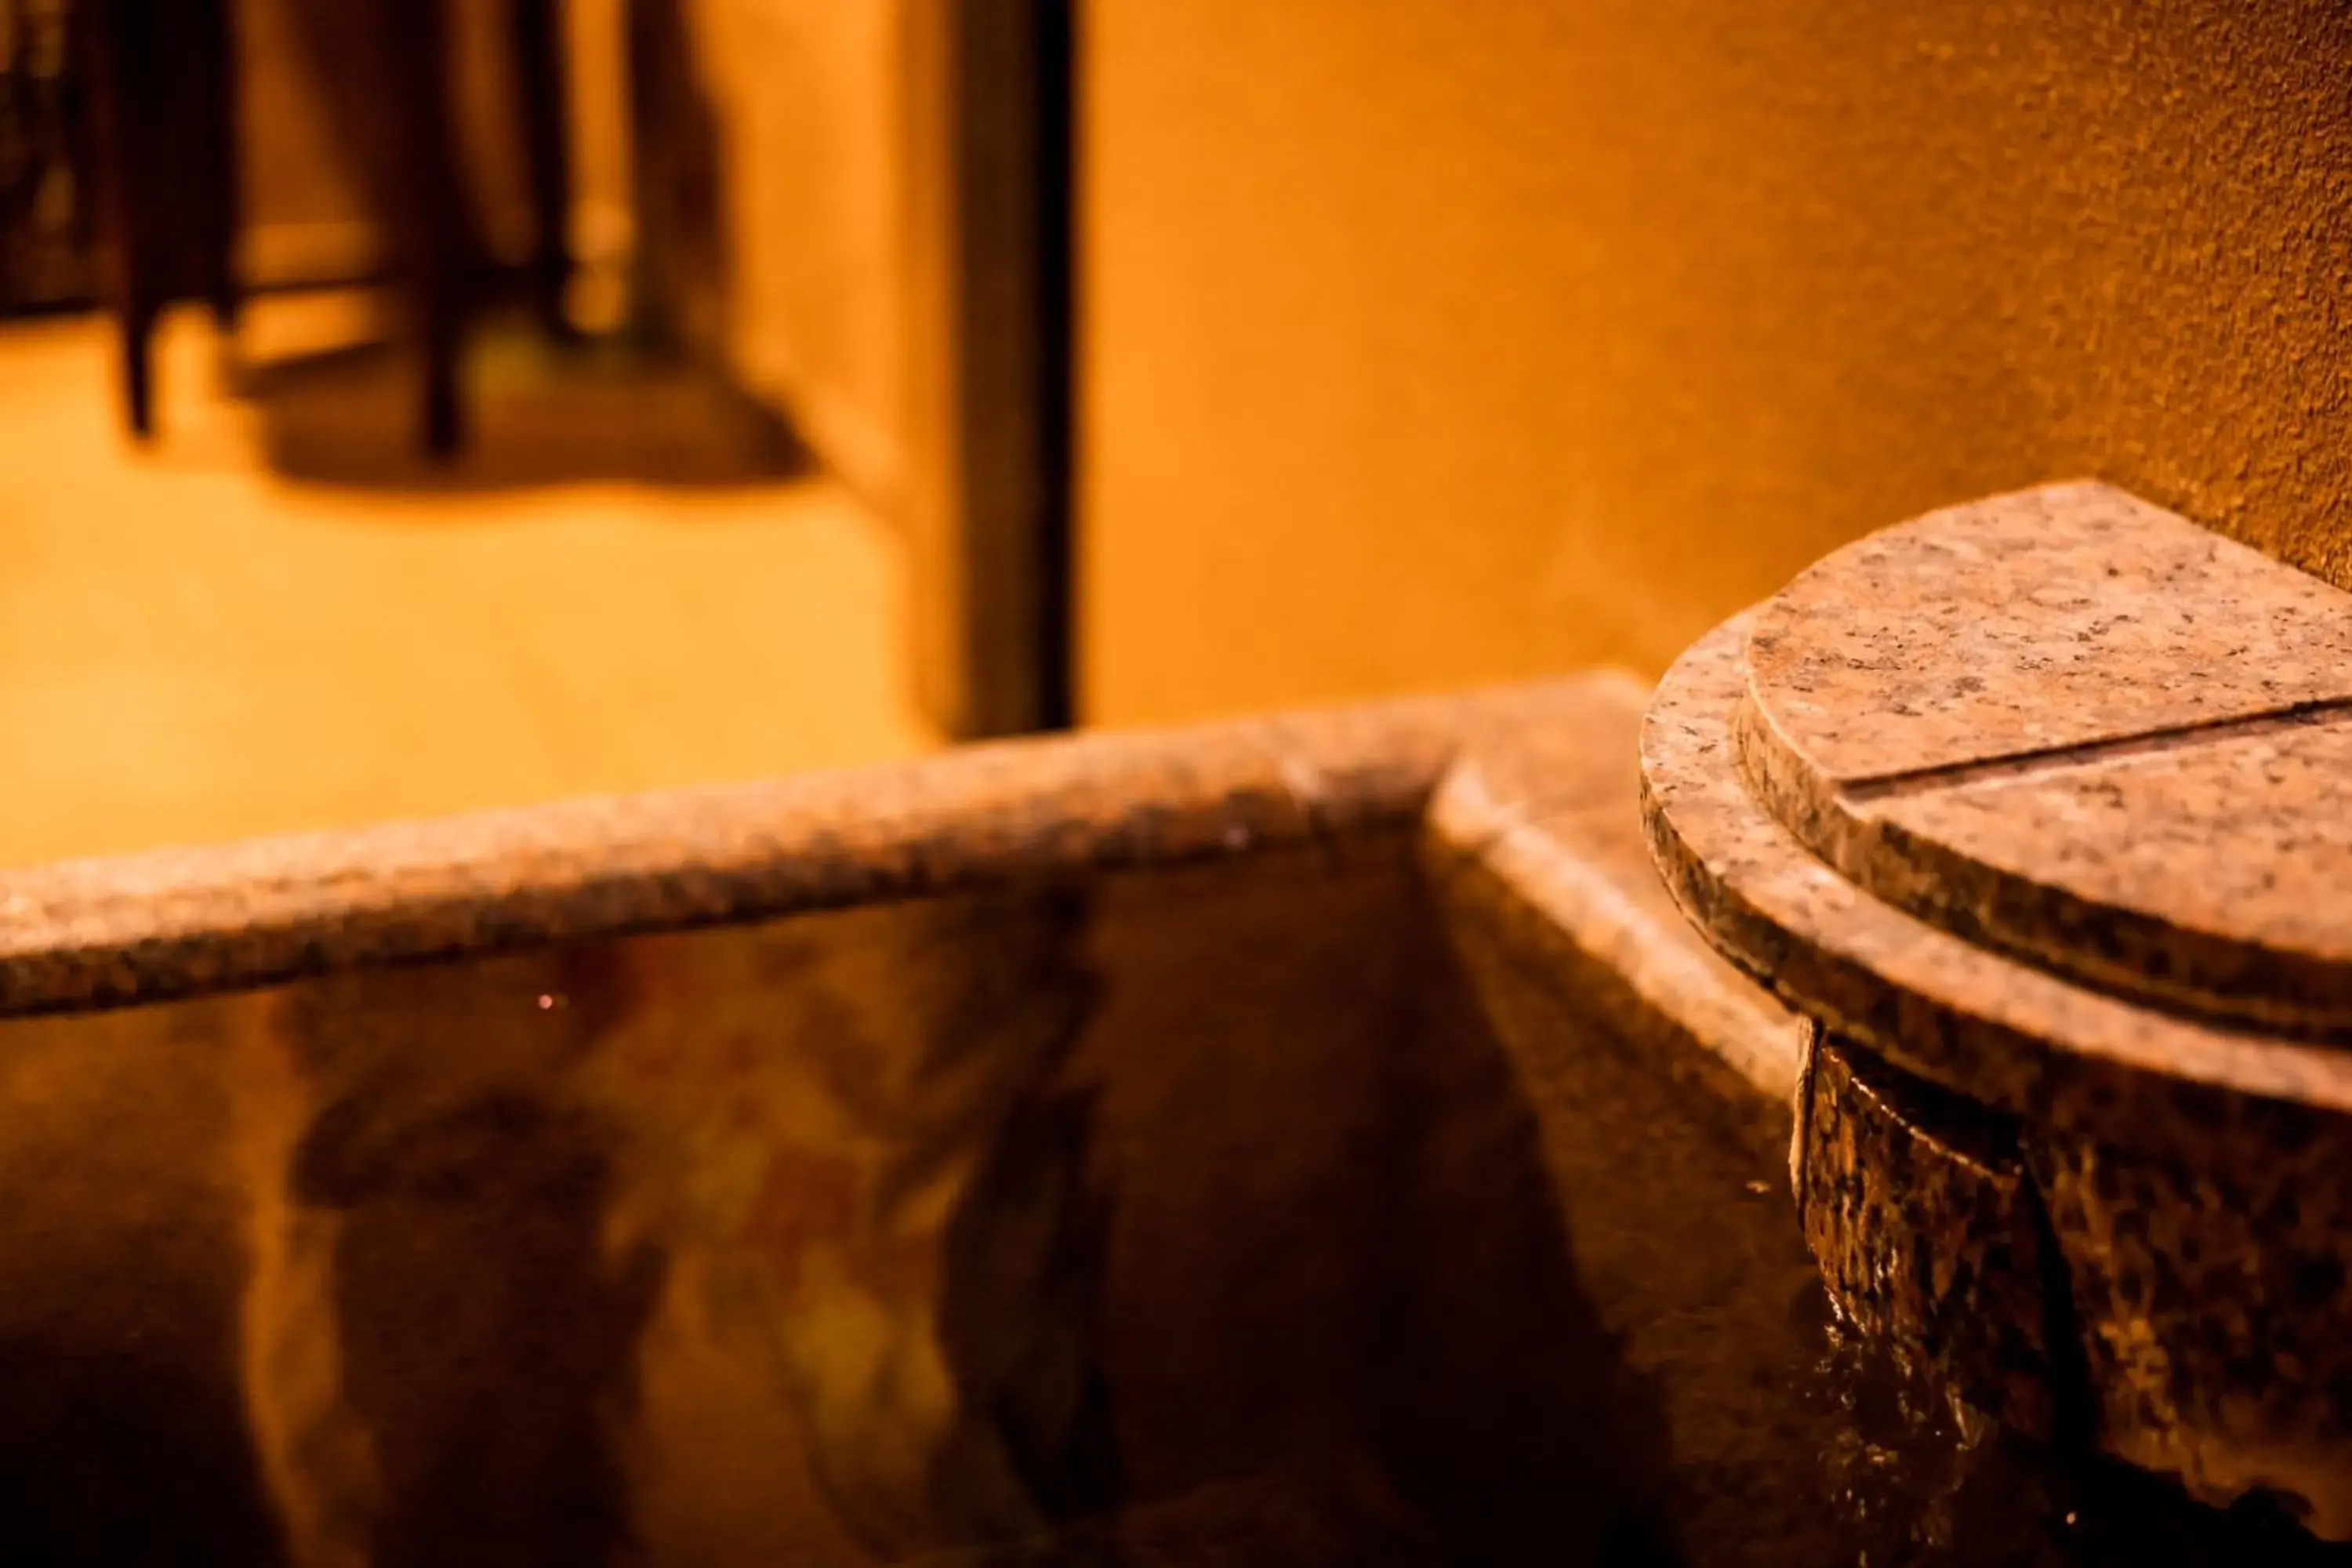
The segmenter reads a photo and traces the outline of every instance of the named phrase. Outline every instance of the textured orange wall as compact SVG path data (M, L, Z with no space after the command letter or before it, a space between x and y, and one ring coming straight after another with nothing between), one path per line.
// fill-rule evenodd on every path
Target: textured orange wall
M1608 658L1654 670L1700 631L1845 538L1937 504L2052 477L2098 475L2352 584L2352 389L2343 332L2352 237L2352 10L2307 1L2057 0L1959 6L1937 0L1092 0L1085 5L1082 478L1087 704L1098 721L1155 719L1543 671Z

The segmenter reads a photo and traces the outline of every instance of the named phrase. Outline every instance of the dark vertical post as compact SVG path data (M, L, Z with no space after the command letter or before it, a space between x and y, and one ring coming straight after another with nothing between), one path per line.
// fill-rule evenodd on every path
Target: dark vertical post
M1075 224L1078 142L1076 120L1076 0L1035 0L1035 273L1037 506L1037 722L1042 730L1067 729L1076 722L1076 235Z
M235 332L240 313L241 293L236 254L243 208L240 156L240 75L234 0L209 0L195 7L203 79L200 95L205 107L200 133L204 139L199 246L201 250L202 285L219 331L225 336Z
M919 99L935 116L919 139L930 166L917 181L933 250L916 288L935 340L924 371L932 423L926 431L930 484L916 532L922 666L943 728L962 740L1066 727L1073 721L1072 578L1072 264L1074 0L938 0L917 10L927 24Z
M512 51L519 79L518 104L535 236L530 275L532 305L543 327L560 336L567 330L562 301L572 271L570 232L572 188L569 146L570 118L565 49L560 0L509 0L509 16Z
M86 0L74 13L78 50L89 89L90 111L88 132L98 193L98 229L101 250L101 289L118 321L121 389L125 423L132 435L142 439L152 433L152 381L149 342L157 306L149 296L151 281L142 251L142 214L134 183L134 164L139 152L129 119L139 96L133 89L129 21L116 0Z
M382 147L397 242L408 251L403 264L416 289L422 330L424 370L420 419L422 446L436 459L453 458L465 440L459 385L466 325L480 265L455 137L449 76L449 24L441 4L384 8L394 66L388 86L403 100L391 108L389 142Z

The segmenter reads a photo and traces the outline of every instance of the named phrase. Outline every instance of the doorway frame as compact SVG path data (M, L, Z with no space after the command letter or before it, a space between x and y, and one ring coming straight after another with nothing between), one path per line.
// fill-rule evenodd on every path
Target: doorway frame
M908 512L916 682L920 703L945 733L959 740L1072 727L1076 721L1075 462L1076 0L908 0L910 168L912 458Z

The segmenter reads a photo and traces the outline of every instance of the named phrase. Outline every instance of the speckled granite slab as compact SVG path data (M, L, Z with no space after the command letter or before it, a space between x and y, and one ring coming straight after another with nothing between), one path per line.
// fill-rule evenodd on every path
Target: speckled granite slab
M2352 686L2352 600L2103 487L2061 486L1931 515L1832 555L1774 600L1700 640L1662 683L1643 731L1644 811L1654 853L1679 903L1720 949L1822 1027L1800 1102L1798 1175L1809 1240L1835 1294L1859 1321L1942 1366L1961 1395L2010 1421L2173 1475L2209 1501L2275 1495L2324 1536L2352 1532L2352 1055L2320 1038L2342 1023L2352 885L2347 879L2344 707Z
M1892 528L1824 559L1758 612L1749 630L1737 733L1741 768L1759 799L1850 880L1940 925L2108 988L2266 1025L2330 1033L2352 1026L2352 596L2106 487L2071 484L1996 498Z
M2259 1159L2279 1145L2308 1143L2313 1113L2352 1114L2352 1054L2152 1008L2082 985L1965 939L1872 896L1822 860L1746 789L1734 758L1733 721L1743 690L1744 616L1696 643L1661 682L1642 731L1644 819L1663 878L1683 908L1726 955L1802 1010L1942 1086L2006 1110L2104 1137L2201 1158L2224 1142Z
M1870 851L1848 858L1877 890L1972 934L2114 990L2147 995L2184 1008L2339 1037L2352 1024L2352 713L2295 715L2234 733L2201 735L2073 765L2056 764L1951 785L1863 797L1854 816L1872 842Z
M633 932L731 922L911 896L1042 883L1116 869L1208 860L1414 822L1449 762L1477 735L1577 731L1587 682L1570 679L1202 726L964 747L934 758L740 784L604 798L0 872L0 1015L167 998L385 963L449 958Z
M1750 685L1796 757L1839 785L2243 717L2298 703L2352 699L2352 596L2107 485L2050 485L1941 510L1877 532L1822 560L1761 607L1749 633Z
M2057 1436L2060 1373L2053 1368L2046 1291L2048 1237L2008 1121L1906 1080L1867 1054L1824 1037L1810 1042L1801 1094L1794 1188L1806 1240L1840 1309L1863 1330L1915 1348L1944 1369L1969 1404L2040 1439Z

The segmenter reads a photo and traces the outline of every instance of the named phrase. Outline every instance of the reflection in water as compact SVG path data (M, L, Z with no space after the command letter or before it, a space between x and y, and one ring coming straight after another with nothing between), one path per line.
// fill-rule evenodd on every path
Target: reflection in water
M279 1489L301 1562L408 1564L593 1563L624 1534L623 1488L605 1427L631 1404L634 1346L654 1300L662 1255L644 1238L614 1256L604 1233L622 1131L568 1089L568 1081L627 1006L623 972L576 952L503 963L332 977L289 992L277 1026L315 1109L294 1141L279 1222L257 1232L257 1291L248 1299L249 1373L268 1470Z
M253 1469L236 1352L241 1279L239 1194L215 1162L230 1117L216 1065L228 1042L254 1026L257 1008L236 998L160 1010L16 1024L0 1031L0 1563L271 1564L278 1550L268 1500Z
M1115 1505L1087 1338L1082 1176L1086 1101L1049 1085L1086 1013L1075 905L1045 896L908 904L723 932L312 982L288 991L277 1022L301 1087L286 1211L258 1239L252 1378L268 1463L305 1562L577 1563L613 1560L669 1529L694 1534L695 1477L659 1476L701 1458L700 1415L732 1415L739 1436L786 1415L793 1442L763 1455L769 1467L801 1466L834 1528L777 1531L781 1548L830 1536L841 1556L888 1559L959 1542L1040 1534L1055 1518ZM639 1377L663 1381L675 1429L646 1425ZM633 1458L657 1499L652 1520L630 1518ZM736 1386L677 1386L716 1361ZM748 1542L703 1542L749 1562Z
M662 999L611 1053L605 1093L629 1107L650 1141L643 1164L671 1232L687 1240L708 1287L712 1331L759 1357L789 1397L813 1480L866 1552L887 1559L957 1542L1031 1534L1046 1527L1068 1482L1041 1461L1086 1436L1085 1407L1053 1408L1057 1394L1087 1383L1090 1268L1080 1242L1084 1111L1055 1081L1087 1017L1093 989L1078 955L1083 920L1068 898L1045 894L928 900L647 944L638 953Z
M0 1215L0 1559L30 1563L856 1564L883 1562L1939 1563L2242 1560L2263 1524L2190 1510L2163 1487L1959 1429L1937 1399L1830 1333L1769 1137L1616 1034L1557 976L1518 974L1458 923L1459 957L1402 837L1034 891L918 900L733 928L307 982L251 995L0 1027L0 1173L13 1201Z

